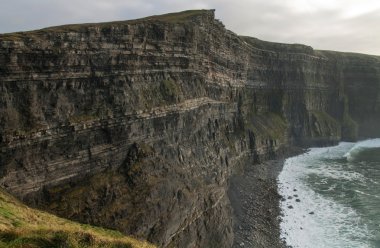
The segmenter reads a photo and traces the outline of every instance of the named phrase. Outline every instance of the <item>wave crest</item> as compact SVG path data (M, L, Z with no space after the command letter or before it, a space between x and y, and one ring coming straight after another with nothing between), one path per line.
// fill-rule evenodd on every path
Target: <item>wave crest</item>
M365 140L360 142L359 142L350 149L344 156L349 162L354 161L355 161L358 156L364 151L368 150L369 149L380 148L380 138L378 138L376 139Z

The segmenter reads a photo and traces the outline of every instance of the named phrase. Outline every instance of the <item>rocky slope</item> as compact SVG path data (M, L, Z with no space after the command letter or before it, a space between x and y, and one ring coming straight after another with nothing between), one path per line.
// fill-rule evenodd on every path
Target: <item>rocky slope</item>
M222 23L214 19L214 10L198 10L121 22L61 26L29 32L0 35L0 183L6 190L34 206L71 219L112 228L149 240L162 247L231 247L233 240L231 208L227 192L230 175L241 167L273 157L291 145L320 145L364 137L380 135L380 130L376 127L380 122L380 57L315 50L303 45L288 45L261 41L251 37L241 37L225 29Z

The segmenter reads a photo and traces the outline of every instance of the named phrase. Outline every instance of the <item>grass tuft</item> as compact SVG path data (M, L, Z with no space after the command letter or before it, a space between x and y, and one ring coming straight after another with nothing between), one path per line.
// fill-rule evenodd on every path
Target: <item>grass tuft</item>
M77 223L37 210L29 208L11 196L0 189L0 247L19 248L91 248L99 247L110 248L153 248L154 246L146 242L137 240L133 238L126 236L119 232Z

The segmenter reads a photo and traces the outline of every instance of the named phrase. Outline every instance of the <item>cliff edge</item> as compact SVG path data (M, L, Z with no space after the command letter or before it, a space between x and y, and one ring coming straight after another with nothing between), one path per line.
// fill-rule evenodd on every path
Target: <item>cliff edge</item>
M231 247L233 236L230 200L226 192L231 174L242 168L276 156L292 145L302 146L331 144L343 140L380 136L380 58L375 56L312 50L309 46L273 43L236 35L215 19L213 10L196 10L119 22L59 26L28 32L0 35L0 182L4 189L31 205L70 219L111 228L146 239L162 247Z

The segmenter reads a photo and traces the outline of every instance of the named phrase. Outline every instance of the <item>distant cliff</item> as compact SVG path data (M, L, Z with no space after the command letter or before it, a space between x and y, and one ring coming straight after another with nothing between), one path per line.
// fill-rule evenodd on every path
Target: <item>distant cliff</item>
M164 247L230 247L233 239L230 203L226 192L230 175L245 164L257 162L273 157L291 145L321 145L380 135L380 58L375 56L314 50L310 47L296 44L292 45L266 42L253 38L239 36L228 30L215 18L213 10L198 10L120 22L60 26L29 32L0 35L0 182L3 188L32 205L71 219L115 229L146 239Z

